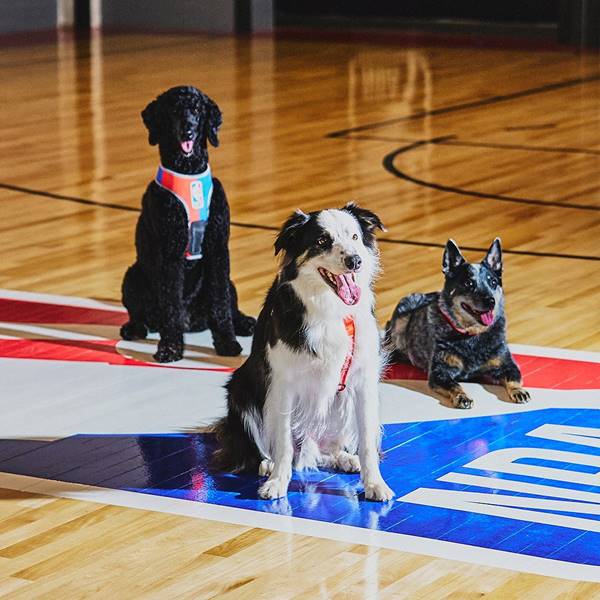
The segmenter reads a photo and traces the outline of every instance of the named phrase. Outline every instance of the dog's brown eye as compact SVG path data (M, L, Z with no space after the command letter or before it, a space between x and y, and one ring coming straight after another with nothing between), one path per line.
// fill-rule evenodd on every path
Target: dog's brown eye
M321 246L323 246L327 244L328 240L327 236L323 235L317 239L317 244Z
M358 238L358 234L354 234L352 237L353 240L357 240Z

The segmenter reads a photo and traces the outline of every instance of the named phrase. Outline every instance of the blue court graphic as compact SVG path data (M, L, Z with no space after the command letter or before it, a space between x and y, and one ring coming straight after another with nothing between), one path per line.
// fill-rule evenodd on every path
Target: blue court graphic
M600 409L546 409L502 415L386 425L383 446L385 453L381 473L400 499L385 505L364 500L359 476L323 471L294 474L287 499L272 502L257 499L258 476L211 473L207 466L215 442L209 434L78 435L51 442L28 440L0 440L0 471L48 479L144 493L251 510L282 513L296 517L392 532L583 564L600 565L600 444L590 429L600 427ZM511 463L521 465L521 473L478 469L466 465L475 459L506 448L538 449L530 459L526 456ZM476 492L479 496L459 509L440 506L448 497L457 498L452 492ZM548 423L567 432L565 436L552 439L527 434ZM438 480L447 474L474 475L483 478L477 486ZM426 487L434 501L417 503L402 500L403 496ZM499 505L511 507L500 514L486 514ZM551 457L555 455L579 457L572 462ZM521 484L533 484L531 493ZM529 499L529 509L520 505ZM516 484L520 491L509 488Z

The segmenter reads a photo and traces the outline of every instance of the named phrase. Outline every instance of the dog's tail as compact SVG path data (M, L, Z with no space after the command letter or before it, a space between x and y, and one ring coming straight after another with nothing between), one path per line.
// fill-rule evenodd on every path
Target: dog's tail
M409 318L414 311L427 306L436 300L437 296L437 292L425 293L415 293L405 297L400 300L395 309L390 320L386 324L384 336L383 347L389 354L389 360L392 362L410 362L406 352L406 346L405 333Z
M258 405L248 403L252 386L246 384L235 376L239 372L235 373L226 386L228 394L228 412L226 416L216 423L215 430L218 447L213 456L213 465L215 469L233 472L249 471L257 474L263 454L257 445L261 440L262 415Z
M248 433L239 415L229 414L218 422L215 427L215 431L218 447L213 456L213 468L220 471L226 471L235 473L247 471L257 473L262 458L255 443Z

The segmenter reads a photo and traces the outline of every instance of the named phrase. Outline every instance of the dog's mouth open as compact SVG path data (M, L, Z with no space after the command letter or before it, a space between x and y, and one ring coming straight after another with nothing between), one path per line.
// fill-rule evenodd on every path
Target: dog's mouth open
M192 155L194 144L195 139L191 139L191 140L182 141L180 142L180 146L185 156L188 157Z
M480 321L483 325L488 326L492 324L494 320L494 313L493 309L485 311L481 311L477 310L466 303L462 301L461 307L470 314Z
M317 270L323 279L346 305L354 305L358 303L361 295L361 288L356 284L355 277L355 273L351 272L338 275L331 272L321 267Z

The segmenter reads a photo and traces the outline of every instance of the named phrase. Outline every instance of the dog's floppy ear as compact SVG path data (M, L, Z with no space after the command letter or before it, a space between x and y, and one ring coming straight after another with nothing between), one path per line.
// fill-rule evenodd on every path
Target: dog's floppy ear
M451 238L447 242L443 255L442 268L443 273L447 276L451 276L454 271L461 265L466 262L465 258L463 257L457 244Z
M274 243L275 255L279 254L279 252L283 250L287 252L291 250L296 242L300 231L305 224L309 221L310 217L298 208L285 222Z
M360 207L353 202L349 202L341 209L353 215L357 220L363 230L369 233L373 233L376 228L386 232L386 229L378 216L374 212Z
M217 147L219 146L218 132L222 124L222 114L218 106L210 97L203 93L203 99L205 107L205 111L204 136L210 142L212 146Z
M502 274L503 265L502 262L502 255L501 240L497 237L492 243L485 257L482 262L487 266L499 276Z
M144 123L148 131L148 140L150 145L155 145L158 143L159 127L159 103L157 99L148 104L141 114Z

